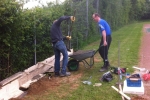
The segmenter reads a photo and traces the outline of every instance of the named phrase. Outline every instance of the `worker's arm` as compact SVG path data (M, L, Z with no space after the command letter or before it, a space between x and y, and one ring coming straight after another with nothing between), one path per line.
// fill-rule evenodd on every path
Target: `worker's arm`
M104 29L102 32L103 41L103 45L106 46L107 45L106 36L106 31Z
M63 16L59 18L56 23L59 27L61 23L61 22L65 20L69 20L70 18L71 21L75 21L75 17L71 16Z
M61 22L65 20L68 20L72 17L70 16L62 16L57 20L56 25L60 26Z

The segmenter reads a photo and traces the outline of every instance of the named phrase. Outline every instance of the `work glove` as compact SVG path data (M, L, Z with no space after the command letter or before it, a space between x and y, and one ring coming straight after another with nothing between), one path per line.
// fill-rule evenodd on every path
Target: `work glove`
M75 17L73 16L70 17L71 21L75 22L73 21L75 21Z
M71 36L66 36L66 39L71 40Z

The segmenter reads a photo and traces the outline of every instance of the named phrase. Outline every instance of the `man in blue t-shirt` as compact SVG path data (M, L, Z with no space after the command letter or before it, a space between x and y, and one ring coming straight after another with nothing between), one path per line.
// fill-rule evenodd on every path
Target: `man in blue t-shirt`
M99 14L98 13L94 13L92 16L94 21L96 21L97 22L100 29L100 35L102 36L101 39L99 49L99 53L103 60L104 64L101 68L100 71L100 72L104 71L107 71L109 66L110 66L108 59L108 52L111 42L112 38L111 37L111 33L112 35L111 29L108 23L103 19L101 19Z

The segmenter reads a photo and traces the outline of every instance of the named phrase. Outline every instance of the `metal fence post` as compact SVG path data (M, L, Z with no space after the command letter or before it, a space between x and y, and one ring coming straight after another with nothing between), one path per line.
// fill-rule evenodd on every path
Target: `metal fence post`
M89 25L88 20L88 10L89 4L89 0L86 0L86 4L87 8L86 6L87 10L87 16L86 14L87 18L86 16L87 23L86 28L86 38L87 40L88 32L88 23Z

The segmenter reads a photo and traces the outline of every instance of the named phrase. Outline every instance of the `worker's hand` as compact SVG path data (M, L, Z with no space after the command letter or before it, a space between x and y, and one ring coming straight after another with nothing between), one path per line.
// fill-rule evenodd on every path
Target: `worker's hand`
M106 46L107 45L107 41L104 41L103 46Z
M71 36L66 36L66 39L71 40Z
M75 22L73 21L75 21L75 17L73 16L70 17L71 21Z

